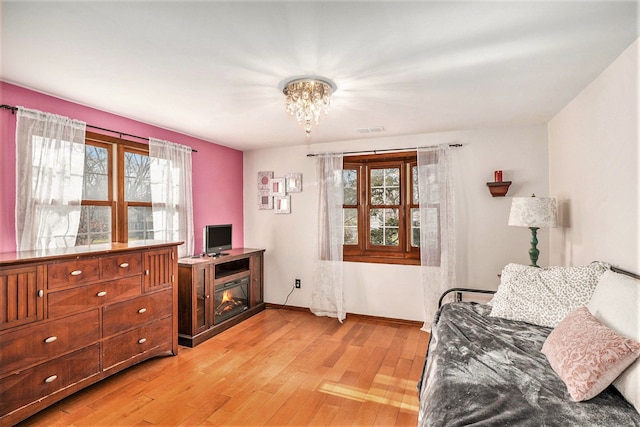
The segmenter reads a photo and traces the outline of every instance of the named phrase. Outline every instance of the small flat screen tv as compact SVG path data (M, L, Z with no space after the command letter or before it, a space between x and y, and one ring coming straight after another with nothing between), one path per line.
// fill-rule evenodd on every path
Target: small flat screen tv
M222 251L232 249L232 224L223 224L221 225L206 225L204 228L203 238L204 244L204 253L209 256L214 256L227 255L222 253Z

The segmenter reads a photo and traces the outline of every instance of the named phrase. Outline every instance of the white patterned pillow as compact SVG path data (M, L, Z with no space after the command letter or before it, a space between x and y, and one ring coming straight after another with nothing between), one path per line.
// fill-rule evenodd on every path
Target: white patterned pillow
M606 326L614 330L625 337L640 341L640 280L635 279L612 271L607 271L602 276L595 290L591 300L587 306L591 313ZM636 361L615 380L613 384L628 401L640 412L640 361Z
M608 268L607 264L595 262L589 265L572 267L553 267L539 268L516 264L509 264L504 267L501 276L501 282L493 299L491 316L514 320L522 321L546 327L554 327L576 308L587 305L591 297L600 277Z

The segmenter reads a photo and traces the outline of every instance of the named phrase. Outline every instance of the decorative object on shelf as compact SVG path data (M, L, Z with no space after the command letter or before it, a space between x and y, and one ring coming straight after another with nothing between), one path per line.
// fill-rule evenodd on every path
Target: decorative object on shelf
M257 196L258 208L260 210L269 210L273 209L273 197L270 193L269 191L259 191Z
M507 193L510 186L512 182L510 181L504 181L500 182L487 182L487 185L492 196L495 197L504 197Z
M302 173L285 173L286 185L286 192L289 193L302 192Z
M502 170L497 170L495 171L494 172L494 182L502 182L503 180L503 174Z
M292 115L296 116L298 123L303 124L307 136L311 135L311 124L312 120L318 125L321 112L328 113L331 96L337 88L334 82L326 78L313 76L305 76L303 77L297 77L285 80L283 84L282 90L285 96L285 107L287 112Z
M257 186L258 192L265 191L269 192L270 191L269 184L269 180L273 178L274 176L274 172L272 171L260 171L257 175Z
M536 247L538 243L537 236L537 230L542 227L556 227L557 210L556 199L547 197L536 197L534 193L531 197L513 197L508 224L511 226L517 226L528 227L532 232L531 245L529 252L532 267L538 267L537 262L539 255L539 251Z
M272 196L286 196L286 180L283 176L279 178L271 178L269 182L269 191Z
M288 195L286 196L278 196L274 197L274 210L276 214L291 214L291 208L290 197L292 197Z

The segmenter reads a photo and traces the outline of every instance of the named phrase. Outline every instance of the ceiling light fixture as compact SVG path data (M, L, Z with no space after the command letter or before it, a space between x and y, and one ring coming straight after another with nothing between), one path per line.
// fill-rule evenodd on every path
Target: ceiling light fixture
M307 136L310 136L311 132L312 120L318 125L321 112L328 113L329 109L331 96L337 88L334 82L328 79L319 77L297 77L285 81L282 90L285 96L285 108L288 113L295 116L299 124L304 124L304 128Z

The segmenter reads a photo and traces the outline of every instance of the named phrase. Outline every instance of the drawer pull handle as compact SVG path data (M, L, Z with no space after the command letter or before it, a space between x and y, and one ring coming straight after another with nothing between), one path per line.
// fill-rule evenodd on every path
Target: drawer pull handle
M141 314L145 313L147 310L146 308L142 308L138 310L138 313Z
M52 336L47 338L43 341L46 343L51 343L57 340L57 336Z
M45 383L50 383L56 380L57 379L57 375L52 375L45 379Z
M43 298L44 294L44 291L43 290L39 290L38 293L38 297Z
M138 340L138 343L141 344L145 343L147 339L146 338L142 338Z
M107 292L105 291L101 291L97 293L98 298L99 297L103 297L107 295Z
M129 263L123 262L125 263L121 263L119 266L122 268L127 268L129 265Z
M75 270L71 272L70 275L74 276L78 276L82 274L82 270Z

